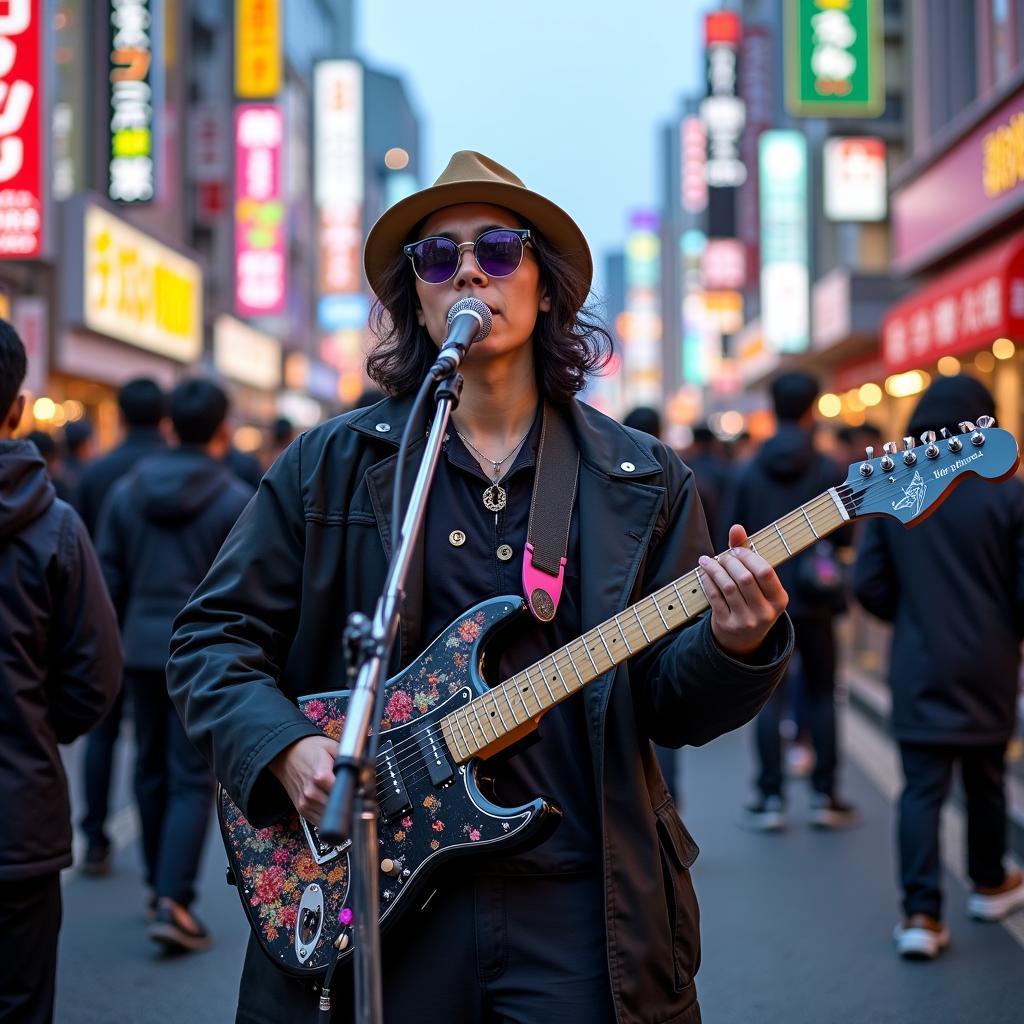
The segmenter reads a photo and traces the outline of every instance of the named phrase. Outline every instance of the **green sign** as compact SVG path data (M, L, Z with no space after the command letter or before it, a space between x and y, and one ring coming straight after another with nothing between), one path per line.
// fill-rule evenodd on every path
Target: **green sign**
M882 0L786 0L786 101L790 113L795 116L842 117L877 117L884 111L884 53Z

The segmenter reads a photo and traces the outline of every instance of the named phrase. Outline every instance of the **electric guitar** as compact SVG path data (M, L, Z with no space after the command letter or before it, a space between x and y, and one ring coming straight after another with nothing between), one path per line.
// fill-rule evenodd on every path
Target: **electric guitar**
M558 822L560 811L543 798L512 808L496 804L478 767L482 761L533 731L544 713L635 654L708 610L700 569L694 569L493 688L484 681L481 668L489 636L513 616L525 614L526 604L518 595L488 600L465 612L430 644L420 657L387 682L377 764L379 811L379 918L384 932L433 895L435 870L457 858L512 853L540 842ZM295 814L267 828L253 828L221 787L218 793L218 815L232 874L253 933L268 956L287 974L316 978L336 959L351 957L354 936L347 908L350 880L348 845L332 846L321 840L314 825ZM1020 458L1015 439L984 416L976 424L960 423L960 435L925 433L917 447L909 437L902 452L890 441L877 458L869 447L865 461L851 465L845 483L828 490L749 538L749 546L774 566L805 550L849 521L886 514L909 526L926 518L960 480L971 475L994 481L1013 474ZM301 697L300 710L327 735L340 738L349 692L335 691Z

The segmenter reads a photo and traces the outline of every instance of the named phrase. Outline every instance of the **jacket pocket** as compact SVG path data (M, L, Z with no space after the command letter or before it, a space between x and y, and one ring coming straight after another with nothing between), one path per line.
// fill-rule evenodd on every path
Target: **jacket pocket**
M681 821L672 802L666 802L656 812L660 857L668 905L667 909L672 948L675 990L680 992L692 983L700 962L699 911L690 876L689 869L698 856L699 849Z

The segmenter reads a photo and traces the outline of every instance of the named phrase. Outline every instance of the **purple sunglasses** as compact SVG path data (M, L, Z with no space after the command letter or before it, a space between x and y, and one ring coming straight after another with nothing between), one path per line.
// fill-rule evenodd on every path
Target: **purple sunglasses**
M530 229L494 228L483 232L475 241L458 244L444 236L432 236L404 246L403 251L410 259L417 278L428 284L442 284L452 279L458 271L464 249L472 249L478 266L487 276L499 278L510 276L520 267L523 258L525 246L531 239Z

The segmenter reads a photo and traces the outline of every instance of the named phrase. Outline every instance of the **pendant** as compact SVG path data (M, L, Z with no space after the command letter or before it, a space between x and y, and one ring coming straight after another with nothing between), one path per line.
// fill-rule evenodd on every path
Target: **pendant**
M506 493L504 488L495 483L483 491L483 501L485 506L489 511L496 512L500 511L506 507Z

